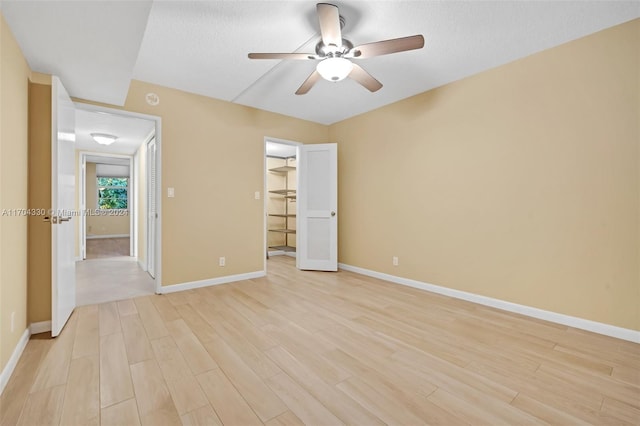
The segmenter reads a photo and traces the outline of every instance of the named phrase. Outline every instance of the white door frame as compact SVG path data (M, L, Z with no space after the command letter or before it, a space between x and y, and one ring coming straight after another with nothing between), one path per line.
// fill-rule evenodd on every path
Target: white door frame
M155 292L160 295L162 284L162 225L162 180L162 122L161 117L157 116L111 108L77 102L75 102L76 108L87 111L96 112L100 112L132 118L139 118L149 120L155 122L156 154L156 199L158 215L156 223L155 265Z
M286 145L297 146L303 145L303 143L295 141L288 140L265 136L264 138L263 151L263 212L263 246L264 250L268 250L267 245L268 238L267 223L267 200L268 195L267 186L267 143L270 142ZM266 253L265 251L263 272L267 273L267 260ZM296 247L298 240L298 236L296 232Z
M145 229L145 247L148 247L147 238L147 220L146 216L147 212L146 206L143 212L137 202L140 196L141 189L140 181L142 180L140 176L141 169L138 165L140 161L140 149L145 148L145 149L150 140L155 139L155 127L145 139L136 152L133 157L133 161L136 166L133 171L134 181L139 183L134 186L134 195L136 202L137 209L134 215L134 220L138 227L138 233L133 240L133 256L135 256L139 265L143 271L147 272L148 256L148 252L146 249L144 262L141 262L139 255L139 250L140 242L138 238L141 229ZM144 194L145 200L147 199L148 185L147 181L148 177L147 166L148 168L148 160L145 152L145 164L144 168L145 172L144 181ZM142 223L140 223L140 218L143 217Z
M154 169L157 170L157 142L154 136L152 135L145 140L143 148L145 151L145 183L146 187L145 196L145 204L146 208L144 214L144 220L146 244L145 263L144 269L151 277L155 279L156 271L156 264L157 258L155 254L156 245L149 243L153 240L155 242L157 238L157 222L159 207L158 208L157 192L153 203L150 202L152 192L150 191L151 183L151 169L150 165L153 164ZM153 142L154 150L154 157L149 156L149 147ZM151 215L151 207L154 203L156 207L155 215ZM151 233L152 225L155 225L155 231ZM157 189L158 183L153 179ZM148 255L152 252L153 256Z
M95 210L96 206L86 206L86 157L124 158L129 160L129 201L128 205L130 225L130 249L129 256L137 256L136 250L138 225L136 219L138 212L138 206L134 191L137 184L134 172L137 168L132 155L114 154L101 152L79 151L79 170L81 174L79 185L79 208L81 211L90 209ZM80 260L86 259L86 214L80 214L80 231L79 235L80 241Z

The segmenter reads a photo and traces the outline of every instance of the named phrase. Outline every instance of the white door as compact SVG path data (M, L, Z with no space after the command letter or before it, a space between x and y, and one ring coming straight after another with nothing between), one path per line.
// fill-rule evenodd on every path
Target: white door
M154 137L147 145L147 174L147 209L148 213L147 224L147 272L155 279L156 237L157 207L156 198L156 141Z
M75 107L64 87L57 77L52 77L52 214L51 219L52 241L52 337L59 335L75 307L76 300L75 289L75 229L78 218L74 215L75 205Z
M297 252L296 261L298 269L328 271L337 271L337 144L324 144L302 145L298 147L297 156L298 165L297 208Z

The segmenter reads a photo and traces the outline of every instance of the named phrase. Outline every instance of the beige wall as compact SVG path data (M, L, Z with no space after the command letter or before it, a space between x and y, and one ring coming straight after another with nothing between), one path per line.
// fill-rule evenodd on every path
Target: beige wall
M52 89L50 84L30 83L29 89L29 208L51 210L51 119L52 115L51 104ZM51 224L43 221L41 216L31 216L29 220L28 247L28 321L31 323L51 320Z
M130 232L130 219L128 214L124 215L119 215L111 214L103 216L92 215L86 217L87 237L110 235L128 235ZM96 163L88 162L86 166L86 206L87 210L97 210ZM130 189L130 196L133 196L133 189Z
M26 209L28 205L27 192L28 146L28 82L30 71L22 54L2 15L0 15L0 209ZM14 216L0 215L0 372L5 367L21 336L27 328L27 219L26 215ZM15 312L14 332L11 331L11 315Z
M640 20L636 20L330 126L330 139L339 143L339 254L343 263L640 331L639 217ZM393 268L391 258L398 255L400 265Z

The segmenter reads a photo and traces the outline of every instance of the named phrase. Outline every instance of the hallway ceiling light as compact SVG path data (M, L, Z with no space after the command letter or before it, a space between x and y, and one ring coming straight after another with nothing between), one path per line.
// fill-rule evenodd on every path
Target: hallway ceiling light
M100 133L91 133L92 138L98 143L104 145L109 145L115 142L118 138L117 136L108 134Z

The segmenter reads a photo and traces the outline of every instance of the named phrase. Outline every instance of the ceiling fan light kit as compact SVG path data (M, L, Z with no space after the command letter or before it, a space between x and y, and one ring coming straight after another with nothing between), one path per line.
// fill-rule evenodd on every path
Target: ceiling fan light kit
M321 39L316 46L316 54L298 53L249 53L248 58L254 59L320 60L315 69L296 91L297 95L306 94L317 82L321 78L331 82L339 82L348 77L354 80L373 93L384 86L360 66L351 61L351 59L361 59L422 48L424 44L424 36L418 35L381 41L366 44L354 47L350 41L342 38L342 29L345 23L344 18L339 15L338 7L332 4L324 3L318 3L316 7L320 26Z
M332 57L323 60L317 64L316 70L326 81L337 82L343 80L349 75L353 68L353 63L347 59L340 57Z

